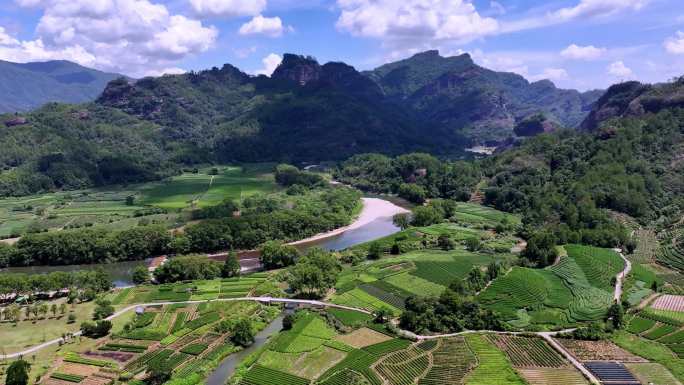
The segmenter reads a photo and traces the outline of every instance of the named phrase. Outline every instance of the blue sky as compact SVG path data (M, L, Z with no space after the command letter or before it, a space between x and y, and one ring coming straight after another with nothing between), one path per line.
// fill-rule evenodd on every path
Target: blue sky
M1 0L0 5L0 59L21 62L55 59L72 60L84 65L137 77L203 69L230 63L249 73L270 73L285 52L312 55L320 61L344 61L363 71L429 49L439 49L443 56L469 52L477 63L489 68L520 73L531 81L548 78L561 87L582 89L603 88L621 80L634 79L650 82L664 81L684 74L684 8L681 0L562 0L556 1L522 0L96 0Z

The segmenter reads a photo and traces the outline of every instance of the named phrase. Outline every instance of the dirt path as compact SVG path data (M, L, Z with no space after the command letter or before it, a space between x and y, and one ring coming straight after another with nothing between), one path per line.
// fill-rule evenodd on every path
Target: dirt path
M619 273L616 277L616 284L615 289L614 298L617 303L620 303L622 294L622 289L624 280L631 270L632 265L630 261L624 256L621 249L614 249L625 262L625 267L622 272Z

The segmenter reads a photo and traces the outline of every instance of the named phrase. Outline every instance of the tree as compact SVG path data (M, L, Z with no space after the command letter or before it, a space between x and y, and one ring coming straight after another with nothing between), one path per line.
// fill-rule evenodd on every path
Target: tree
M381 307L381 308L377 310L375 314L374 321L376 323L386 323L390 319L392 314L390 310L385 307Z
M99 320L94 323L90 322L83 322L80 328L83 335L88 337L95 338L99 338L104 336L108 334L112 327L112 323L107 320Z
M556 237L552 233L543 231L534 234L528 239L526 248L522 251L522 256L537 264L540 267L545 267L554 263L558 255L558 251L556 247L557 241Z
M438 210L431 206L418 206L413 211L413 218L411 222L412 226L420 227L429 226L433 224L441 222L443 218Z
M372 242L369 247L367 257L374 260L380 259L382 255L383 251L381 244L378 242Z
M58 308L56 303L52 303L51 307L50 308L51 312L53 315L53 317L56 317L57 312Z
M100 320L105 318L113 314L115 310L110 301L103 298L96 300L96 306L93 315L93 319Z
M450 238L448 234L441 234L438 238L438 245L442 250L446 251L453 250L455 247L455 242Z
M49 307L47 303L43 302L39 304L39 311L43 318L45 318L49 310Z
M479 251L482 247L482 243L479 238L474 237L470 237L465 240L465 245L467 250L474 252Z
M63 304L60 304L59 309L60 315L64 315L66 313L67 307L65 303L61 303Z
M487 268L486 275L487 281L491 281L497 278L500 274L502 270L502 268L501 264L495 261L491 261Z
M226 278L236 277L240 275L241 267L235 252L230 252L227 257L221 270L221 277Z
M133 206L135 203L135 197L134 195L130 195L126 197L125 204L128 206Z
M467 277L467 282L469 289L473 292L477 292L483 289L486 284L485 277L481 269L477 266L472 268Z
M296 320L294 315L292 314L286 314L284 317L282 322L283 326L282 325L283 330L291 330Z
M609 308L607 316L612 322L612 324L616 329L621 329L624 323L624 309L621 304L615 303Z
M397 214L393 216L393 221L394 225L404 230L410 227L410 215L406 213L400 213L402 214Z
M333 254L318 248L312 248L307 251L307 254L301 257L297 264L289 268L286 279L292 290L299 295L307 297L319 298L326 294L328 290L335 286L341 267L338 260Z
M427 193L424 187L416 184L403 183L399 187L397 193L399 196L413 203L419 204L423 204L427 196Z
M191 255L172 258L162 265L157 268L153 273L157 282L162 283L169 283L187 280L196 280L213 279L219 277L221 272L221 263L209 259L204 256L198 255Z
M254 342L254 333L249 320L245 319L239 319L234 326L232 331L231 340L234 344L246 347L250 345Z
M30 364L22 359L20 359L11 363L7 369L5 385L27 385L29 377L28 378L28 373L30 369Z
M132 280L134 284L139 285L145 284L150 282L150 272L146 266L142 265L139 265L134 268L132 275Z
M147 372L148 374L144 382L149 385L160 385L165 383L171 378L172 374L172 369L167 365L166 365L164 360L152 360L148 368Z
M67 318L67 323L70 324L74 323L76 321L76 317L75 314L71 313L70 313Z
M298 250L292 246L283 244L282 242L276 241L268 241L261 246L260 251L260 260L265 269L277 269L289 266L294 264L299 255Z

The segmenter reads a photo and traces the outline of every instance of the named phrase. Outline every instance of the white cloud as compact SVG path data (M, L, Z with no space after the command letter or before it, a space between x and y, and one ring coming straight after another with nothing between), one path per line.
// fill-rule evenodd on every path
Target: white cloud
M669 38L664 42L664 46L667 52L674 54L684 54L684 32L678 30L675 36Z
M429 39L446 40L453 40L461 42L471 41L480 37L495 34L500 27L496 19L480 16L473 4L468 0L337 0L337 4L342 12L337 22L337 28L356 36L379 38L397 41L412 41Z
M502 31L511 32L542 27L552 25L564 23L574 20L580 19L584 20L598 18L606 18L627 11L639 11L653 0L581 0L575 6L562 8L552 11L540 16L509 22L502 25Z
M271 76L272 74L282 61L282 57L274 53L269 54L269 55L262 59L263 68L254 72L255 75L262 75Z
M565 49L561 51L561 56L568 59L579 60L594 60L599 58L608 51L604 48L598 48L592 45L586 46L579 46L575 44L572 44Z
M170 67L172 68L167 68L159 70L152 70L145 72L145 76L159 77L165 75L177 75L186 73L187 71L181 68L175 67Z
M284 28L281 19L277 17L268 18L261 15L257 15L248 22L242 25L239 30L239 35L255 35L260 34L272 37L279 37L283 34Z
M607 68L608 74L619 78L624 79L630 78L634 76L633 72L630 68L625 65L623 61L617 61L610 64Z
M172 15L164 5L153 3L148 0L18 0L19 5L41 8L43 13L36 28L36 40L16 42L18 44L0 46L0 59L25 62L34 60L65 59L104 70L120 72L135 76L140 76L174 67L175 63L191 55L206 51L212 46L218 35L217 29L181 15Z
M14 38L7 33L4 27L0 26L0 45L6 45L4 46L10 45L14 45L19 44L19 41Z
M254 16L259 14L265 10L267 5L267 0L189 0L193 8L198 15L205 17L214 17L218 16L227 17Z
M540 74L528 76L529 79L533 81L543 80L546 79L554 81L565 80L569 78L569 76L566 70L562 68L545 68Z

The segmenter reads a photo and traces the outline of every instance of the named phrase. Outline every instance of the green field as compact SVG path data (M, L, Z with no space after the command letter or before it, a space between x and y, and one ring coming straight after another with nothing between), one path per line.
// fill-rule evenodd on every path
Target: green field
M459 249L448 251L430 249L413 251L404 254L383 259L379 261L350 268L343 271L336 287L336 294L333 298L333 302L350 306L357 306L371 310L385 306L396 310L403 308L403 303L406 298L413 295L426 296L439 296L452 281L464 279L470 270L476 267L484 267L493 261L501 261L511 258L510 255L474 253Z
M148 223L160 223L170 226L180 225L184 219L177 212L184 209L216 205L225 199L239 199L259 193L268 193L277 189L271 170L271 163L240 166L216 166L219 175L209 175L211 168L201 169L196 173L186 173L158 182L124 186L111 186L101 189L93 189L51 193L17 198L0 198L0 238L18 237L28 231L56 230L64 228L91 226L98 226L110 229L122 229L136 226L142 220ZM126 205L126 199L130 196L134 197L133 205Z
M198 173L186 173L179 176L173 177L166 181L158 183L139 189L141 203L167 209L182 209L190 207L204 207L216 205L225 199L237 200L257 193L274 191L276 187L271 171L272 165L265 164L241 167L223 166L217 167L218 175L209 175L209 170L202 170Z

